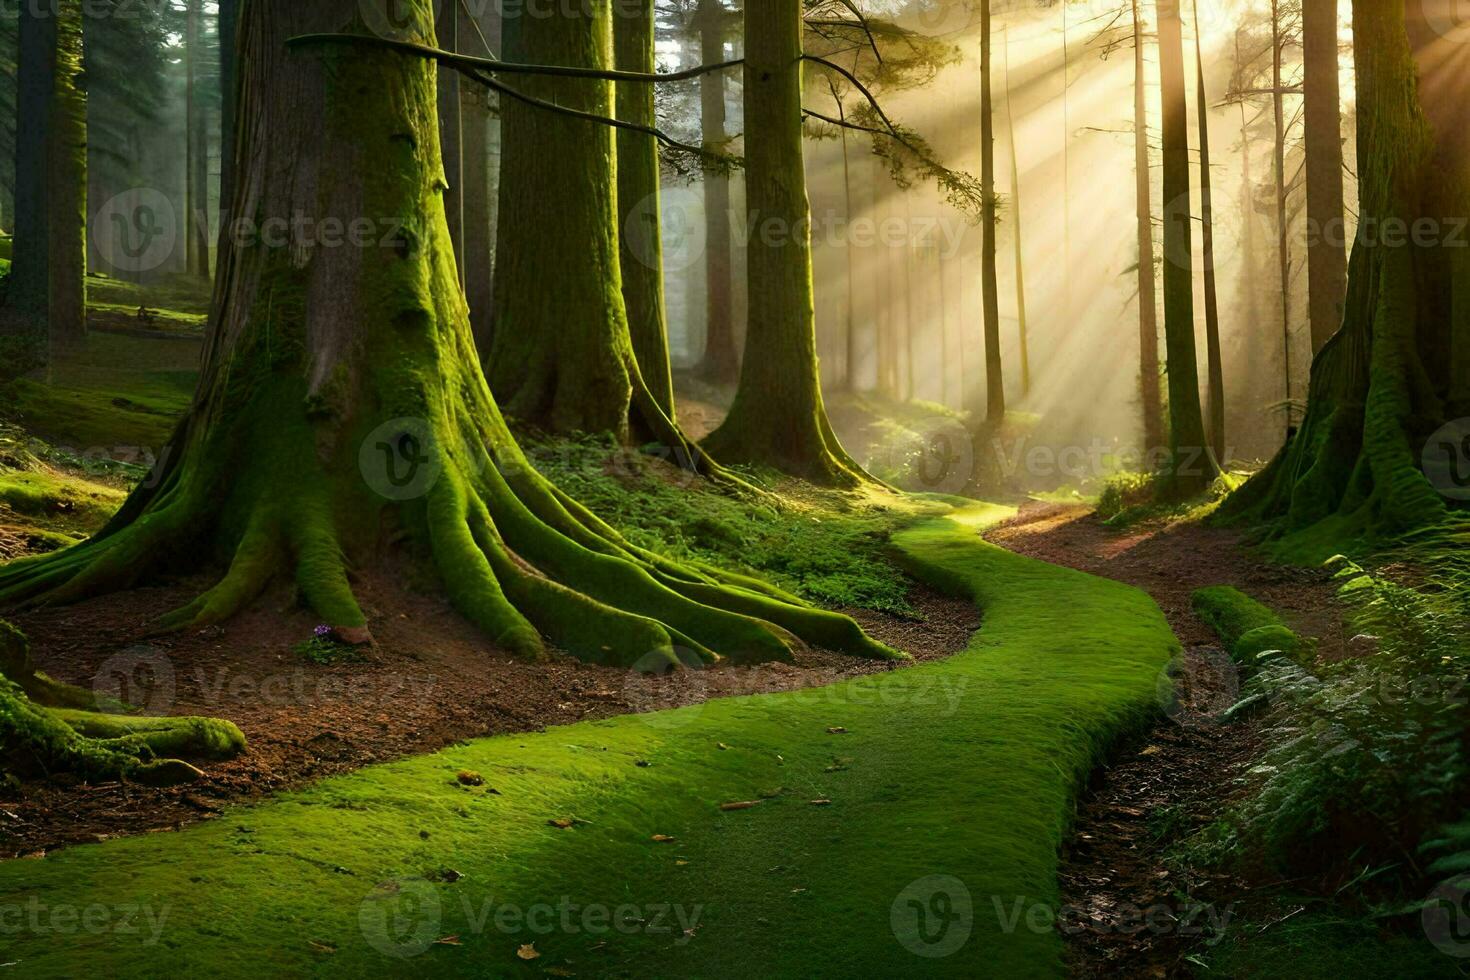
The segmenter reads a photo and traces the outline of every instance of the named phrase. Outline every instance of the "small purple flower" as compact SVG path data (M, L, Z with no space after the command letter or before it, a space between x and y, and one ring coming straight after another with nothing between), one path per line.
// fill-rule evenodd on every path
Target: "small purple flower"
M328 638L332 632L332 628L324 623L315 627L313 632L315 637L322 639Z

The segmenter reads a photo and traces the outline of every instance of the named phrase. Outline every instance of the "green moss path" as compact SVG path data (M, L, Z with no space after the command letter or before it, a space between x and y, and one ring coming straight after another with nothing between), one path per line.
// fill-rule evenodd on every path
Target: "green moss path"
M1057 976L1062 945L1045 920L1055 897L1055 858L1077 786L1113 738L1157 710L1160 678L1178 645L1153 600L1129 587L1017 556L982 541L978 531L1009 512L978 506L925 521L898 536L897 545L920 576L977 600L985 620L966 651L948 660L812 691L716 700L694 707L477 741L432 755L370 768L179 833L141 836L0 865L0 962L27 977L341 975L796 977L931 975ZM462 769L483 774L484 786L459 785Z

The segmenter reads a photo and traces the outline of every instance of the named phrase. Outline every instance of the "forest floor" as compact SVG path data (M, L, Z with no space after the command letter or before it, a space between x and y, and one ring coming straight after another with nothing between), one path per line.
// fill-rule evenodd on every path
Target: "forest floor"
M979 532L1009 512L979 504L948 517L928 519L894 538L907 566L936 588L971 598L984 614L980 629L958 655L810 691L763 694L485 739L326 780L173 834L137 836L0 864L0 901L26 907L131 910L155 929L90 931L60 945L44 930L23 930L7 955L33 975L98 972L121 976L210 968L215 973L446 975L894 975L919 968L928 975L1057 976L1063 947L1048 915L1057 905L1056 865L1077 789L1118 738L1145 725L1178 644L1148 596L1124 585L1018 556L980 540Z
M323 664L309 662L291 649L316 623L284 593L272 595L224 626L176 636L148 637L150 622L208 588L208 580L188 580L9 617L32 638L34 658L60 681L113 694L152 713L228 718L246 734L251 751L235 760L210 764L203 779L183 787L153 788L122 782L83 785L61 774L27 785L21 798L0 801L0 857L34 856L67 845L184 826L217 816L229 804L254 800L370 764L435 751L469 738L544 730L550 726L698 703L712 698L813 688L903 667L805 647L792 662L678 672L651 678L557 654L547 663L527 663L492 647L441 598L412 591L384 574L358 584L378 645L365 659ZM961 650L979 622L973 604L916 584L909 595L918 618L851 609L872 636L924 662Z
M1261 930L1296 907L1283 907L1266 882L1228 874L1205 874L1169 860L1169 845L1181 830L1205 826L1245 792L1241 778L1259 755L1258 723L1249 717L1225 725L1218 717L1242 696L1238 673L1214 634L1191 610L1191 594L1208 585L1232 585L1273 608L1301 635L1317 639L1319 657L1335 660L1349 654L1349 634L1335 587L1326 571L1274 564L1242 545L1236 531L1166 519L1113 530L1083 505L1033 504L987 534L989 539L1011 551L1129 583L1154 597L1186 651L1177 680L1176 699L1156 725L1099 769L1080 804L1058 876L1064 907L1073 913L1069 941L1070 973L1077 977L1151 977L1208 976L1196 954L1246 929Z

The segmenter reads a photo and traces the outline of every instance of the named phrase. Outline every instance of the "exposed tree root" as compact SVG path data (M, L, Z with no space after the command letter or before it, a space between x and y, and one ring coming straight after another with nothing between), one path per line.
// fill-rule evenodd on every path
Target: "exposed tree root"
M33 670L25 637L7 624L0 622L0 772L69 772L86 779L126 778L156 786L191 781L201 773L183 758L228 759L245 750L245 739L235 726L225 721L195 717L153 718L98 712L99 707L117 710L125 706L110 704L99 705L92 693L58 683Z

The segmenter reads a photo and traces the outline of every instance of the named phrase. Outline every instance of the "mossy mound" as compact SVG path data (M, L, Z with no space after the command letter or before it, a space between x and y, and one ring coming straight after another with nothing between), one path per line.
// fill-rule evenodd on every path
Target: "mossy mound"
M1219 635L1222 641L1231 652L1232 659L1241 666L1254 667L1262 653L1280 652L1294 659L1301 659L1307 644L1286 625L1274 611L1237 589L1227 586L1215 586L1197 590L1192 596L1192 605L1196 614Z

